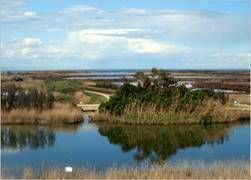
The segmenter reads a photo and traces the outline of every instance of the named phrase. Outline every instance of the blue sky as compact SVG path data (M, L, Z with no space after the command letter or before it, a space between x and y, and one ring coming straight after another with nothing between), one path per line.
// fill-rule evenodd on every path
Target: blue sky
M2 70L32 70L55 69L131 69L150 68L154 67L172 69L250 69L251 55L251 1L247 0L134 0L109 0L105 1L97 0L26 0L0 0L1 6L1 66Z

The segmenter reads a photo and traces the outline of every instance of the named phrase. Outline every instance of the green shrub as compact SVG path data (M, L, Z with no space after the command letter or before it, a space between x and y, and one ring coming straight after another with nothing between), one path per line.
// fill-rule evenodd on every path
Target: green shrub
M153 70L154 74L149 75L153 78L150 78L142 73L136 73L135 78L139 82L137 87L128 83L124 83L116 92L114 96L111 97L109 101L101 104L100 109L101 112L106 112L110 113L114 115L120 115L124 114L128 107L135 107L132 111L142 108L147 107L154 107L156 111L160 110L168 112L172 107L175 112L181 112L192 113L201 106L203 102L212 99L221 103L224 104L227 100L226 96L222 93L216 93L211 90L205 91L199 90L195 91L191 91L184 86L185 85L179 86L171 77L170 79L169 74L163 71L159 71ZM202 121L207 123L211 121L209 114L208 116L202 117Z

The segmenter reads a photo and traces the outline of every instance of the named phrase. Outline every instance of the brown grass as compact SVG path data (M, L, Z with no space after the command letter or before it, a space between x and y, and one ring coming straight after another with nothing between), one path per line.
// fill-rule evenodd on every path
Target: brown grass
M48 110L38 111L34 109L26 110L28 109L15 109L7 112L5 111L1 111L1 124L54 124L71 123L75 123L82 122L82 114L80 110L67 104L56 104L53 109Z
M78 91L74 93L74 96L76 103L80 103L81 102L85 104L86 103L90 101L90 97L85 94L81 91Z
M174 102L168 109L161 109L157 107L154 104L140 107L135 104L131 104L130 106L126 107L125 112L120 116L116 116L109 113L102 113L96 114L92 117L92 121L104 121L116 123L121 123L119 122L130 124L196 124L201 123L202 116L206 116L209 111L212 118L212 123L229 123L237 121L241 119L248 119L250 116L249 111L238 111L231 109L224 105L223 105L217 101L212 100L208 100L203 102L202 101L202 105L198 106L195 110L191 112L192 105L188 105L188 109L183 110L179 112L174 111L177 107L177 103Z
M228 178L235 179L250 179L250 167L249 162L236 162L220 163L216 163L206 166L202 163L200 163L196 166L192 166L187 162L177 165L157 165L141 167L126 167L122 168L112 167L104 171L98 171L94 168L88 168L90 169L82 168L73 169L73 173L65 172L63 168L55 167L57 168L51 168L47 170L43 170L38 173L30 168L26 168L23 173L23 178L26 179L89 179L101 179L99 178L108 179L181 179L179 178L188 179L197 179L201 178L208 179L224 179Z
M36 80L28 78L26 78L22 81L18 82L12 81L14 80L9 80L1 81L1 86L4 87L10 85L8 84L13 84L13 83L17 86L19 86L25 89L28 89L35 88L39 90L43 90L44 88L43 81L41 80Z
M231 94L230 93L229 98L231 102L236 100L241 104L250 104L250 95L248 94Z

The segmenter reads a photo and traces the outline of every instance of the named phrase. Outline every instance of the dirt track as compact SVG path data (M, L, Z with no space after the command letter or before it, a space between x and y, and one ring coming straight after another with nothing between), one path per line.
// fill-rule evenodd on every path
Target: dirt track
M108 100L109 100L111 95L109 94L99 92L86 90L84 91L88 93L93 93L104 97Z

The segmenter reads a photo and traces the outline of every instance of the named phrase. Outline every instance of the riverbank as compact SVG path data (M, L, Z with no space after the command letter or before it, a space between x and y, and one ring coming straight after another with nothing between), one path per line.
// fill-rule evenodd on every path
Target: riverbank
M52 109L44 110L40 111L35 109L13 109L9 111L1 111L1 124L62 124L67 123L65 124L74 123L78 123L83 122L83 119L81 110L71 106L72 105L66 104L62 104L56 103Z
M25 168L23 172L22 178L25 179L87 179L85 178L92 179L125 179L123 178L130 179L164 179L162 178L169 179L187 178L191 179L206 178L214 179L219 178L242 179L246 179L250 178L250 166L248 161L240 162L234 162L222 163L218 162L208 166L205 166L202 162L198 165L194 166L187 162L181 164L175 165L158 165L139 167L124 167L120 168L116 167L111 167L104 171L99 171L94 168L73 168L73 172L65 172L63 168L56 167L45 170L41 170L37 171L29 167ZM15 177L7 176L3 170L1 178L17 178Z
M109 113L102 113L93 114L90 121L93 122L99 122L116 123L133 124L144 125L142 124L149 125L166 125L199 124L203 124L226 123L231 123L250 120L250 111L244 110L246 111L238 110L230 110L226 111L222 114L222 109L217 109L221 112L216 113L214 117L205 115L204 116L200 116L200 114L194 114L176 113L172 112L166 113L151 113L151 111L144 111L135 113L129 112L131 113L124 113L124 114L120 116L116 116Z

